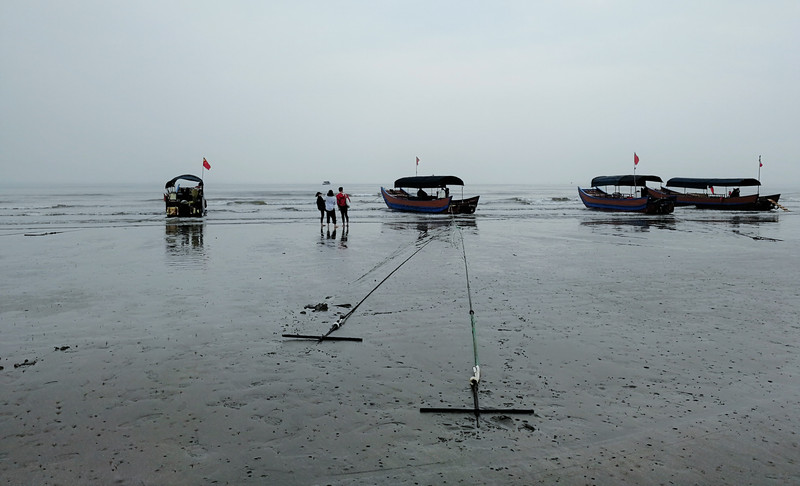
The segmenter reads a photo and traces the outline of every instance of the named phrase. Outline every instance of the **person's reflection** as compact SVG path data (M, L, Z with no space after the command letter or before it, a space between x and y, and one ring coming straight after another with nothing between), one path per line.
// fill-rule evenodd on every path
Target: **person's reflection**
M349 225L344 227L343 228L342 233L340 241L340 247L345 248L347 248L348 235L349 231Z
M418 236L418 240L422 240L426 238L428 236L428 232L429 228L427 224L423 223L418 223L420 224L417 224L416 228L419 232Z

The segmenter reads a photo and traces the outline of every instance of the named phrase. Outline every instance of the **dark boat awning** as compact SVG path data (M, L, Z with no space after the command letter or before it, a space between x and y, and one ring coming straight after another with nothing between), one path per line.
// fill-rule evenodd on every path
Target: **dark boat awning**
M463 181L459 178L455 176L416 176L397 179L394 184L395 188L407 187L412 188L425 188L444 187L448 185L464 185Z
M170 188L175 186L175 183L179 180L185 180L198 183L199 187L203 185L202 179L196 176L189 174L183 174L185 175L178 176L172 179L166 183L165 188L166 189Z
M592 187L605 186L645 186L647 182L662 182L662 180L659 176L651 175L616 175L612 176L600 176L593 178L591 183Z
M712 186L732 187L733 186L760 186L760 181L752 178L672 178L667 181L667 186L674 187L702 189Z

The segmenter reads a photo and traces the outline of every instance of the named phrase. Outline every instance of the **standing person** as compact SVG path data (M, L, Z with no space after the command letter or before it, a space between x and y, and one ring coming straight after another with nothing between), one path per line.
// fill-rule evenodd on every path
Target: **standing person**
M322 227L324 224L324 219L326 212L326 203L323 197L321 192L316 192L316 201L317 207L320 212L320 221Z
M340 211L343 225L348 224L349 226L349 218L348 211L350 198L349 194L343 193L343 187L339 187L338 190L339 192L336 196L337 205Z
M327 215L327 223L330 224L332 219L335 228L338 226L336 220L336 198L332 190L329 190L325 199L325 208Z

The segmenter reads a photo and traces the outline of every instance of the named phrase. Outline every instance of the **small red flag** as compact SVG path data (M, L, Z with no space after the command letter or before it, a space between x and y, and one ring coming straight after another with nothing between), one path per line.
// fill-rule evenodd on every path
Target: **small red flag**
M639 161L639 159L638 155L634 152L634 164L635 166L638 165Z
M206 170L210 170L211 168L210 164L209 164L205 158L203 158L203 166Z
M416 158L416 164L418 167L419 163L420 160L418 156Z
M763 167L763 163L761 161L761 156L759 156L759 167Z
M713 186L709 186L709 188L712 194L716 194L714 192L714 190Z

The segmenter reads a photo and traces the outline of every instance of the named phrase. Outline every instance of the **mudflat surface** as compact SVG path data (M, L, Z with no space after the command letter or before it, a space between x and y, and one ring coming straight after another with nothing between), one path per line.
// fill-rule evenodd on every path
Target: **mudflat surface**
M0 476L6 484L350 484L794 484L800 482L797 406L800 401L798 234L795 217L781 216L781 231L763 231L759 224L631 218L524 220L478 220L466 225L356 223L331 235L312 220L290 223L154 225L84 229L38 236L10 235L3 237L0 315ZM469 299L474 311L481 378L478 395L481 408L534 409L534 414L420 414L420 407L473 407L469 382L474 362ZM282 333L320 334L370 294L334 335L360 337L363 343L283 339ZM308 308L324 302L328 311Z

